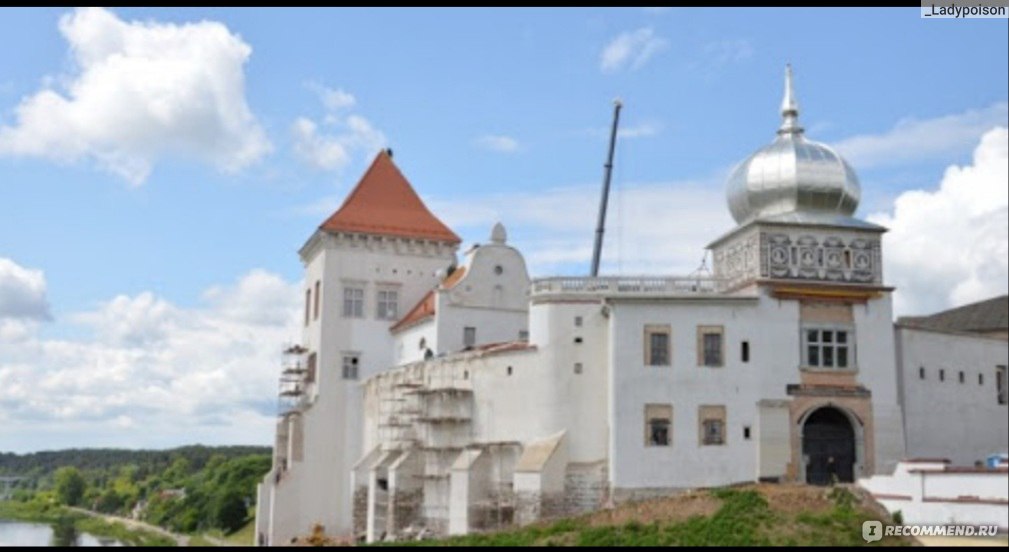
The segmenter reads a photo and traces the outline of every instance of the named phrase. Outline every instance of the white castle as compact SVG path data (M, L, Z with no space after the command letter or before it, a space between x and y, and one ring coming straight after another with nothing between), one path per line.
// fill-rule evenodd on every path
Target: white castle
M259 487L256 529L260 544L286 544L321 523L326 533L373 541L415 534L462 534L602 508L617 502L696 488L757 481L795 481L821 484L889 473L908 456L943 457L967 466L1009 446L1006 385L1005 297L966 308L975 316L991 310L1000 321L942 322L952 315L892 321L891 292L882 275L881 227L853 217L861 190L854 170L830 147L804 138L788 73L777 138L738 165L728 183L728 205L738 225L708 245L714 263L712 276L632 276L529 278L522 254L508 243L504 226L495 224L488 243L472 246L456 264L460 239L428 210L385 150L380 153L340 208L316 230L299 252L305 271L303 341L288 350L280 395L287 400L277 422L273 467Z

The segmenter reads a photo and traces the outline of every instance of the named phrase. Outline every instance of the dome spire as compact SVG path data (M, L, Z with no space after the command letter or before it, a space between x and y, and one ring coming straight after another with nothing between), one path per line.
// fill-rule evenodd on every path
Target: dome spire
M781 113L784 121L778 131L778 134L785 135L794 135L801 134L803 130L798 123L798 113L799 115L798 103L795 97L793 86L793 81L791 64L786 64L785 77L785 88L784 95L781 106Z

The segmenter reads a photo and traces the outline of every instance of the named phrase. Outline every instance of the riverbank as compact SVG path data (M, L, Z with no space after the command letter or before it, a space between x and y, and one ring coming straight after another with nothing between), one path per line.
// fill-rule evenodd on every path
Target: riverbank
M97 514L75 511L59 505L36 502L0 501L0 519L53 524L70 521L78 531L87 533L100 537L108 537L133 546L174 546L179 544L178 539L136 526L130 527L119 521L109 521Z

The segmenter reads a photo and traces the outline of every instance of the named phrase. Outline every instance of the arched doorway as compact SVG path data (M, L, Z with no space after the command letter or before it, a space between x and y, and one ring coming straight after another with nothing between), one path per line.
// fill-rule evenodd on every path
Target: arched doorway
M806 483L817 485L828 485L835 481L840 482L854 482L854 466L856 459L855 432L847 415L835 407L822 407L813 412L807 417L802 429L802 452L806 462Z

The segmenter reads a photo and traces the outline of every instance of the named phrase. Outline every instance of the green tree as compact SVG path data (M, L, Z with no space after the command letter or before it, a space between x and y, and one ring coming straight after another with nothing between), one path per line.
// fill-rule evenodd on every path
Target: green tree
M248 511L245 501L241 493L234 489L229 489L216 496L211 505L211 515L214 525L230 533L239 529L244 525Z
M177 487L182 486L191 469L189 460L182 456L178 456L164 473L162 477L167 484L172 487Z
M74 506L80 504L86 489L86 483L83 477L77 468L73 467L62 467L57 470L54 475L55 491L60 502L67 505Z
M116 513L123 505L122 498L116 493L114 489L107 489L99 495L95 502L95 509L100 512L105 513Z

